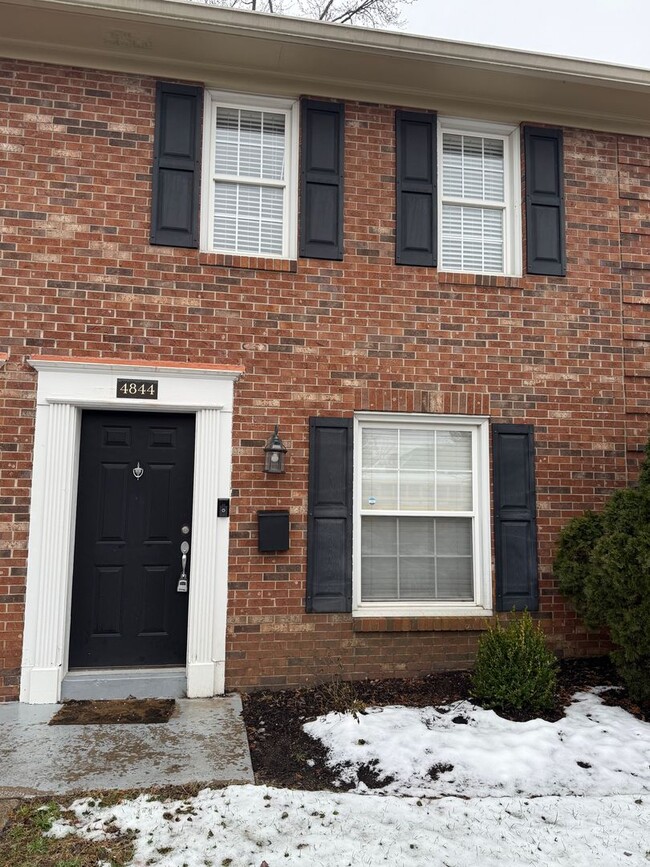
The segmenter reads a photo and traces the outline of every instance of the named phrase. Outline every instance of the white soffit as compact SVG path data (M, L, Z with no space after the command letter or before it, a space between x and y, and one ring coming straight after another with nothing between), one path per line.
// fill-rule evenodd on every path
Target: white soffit
M650 71L609 64L449 41L398 33L233 10L175 0L0 0L0 56L198 81L221 88L293 96L302 94L388 103L506 121L544 122L639 134L650 134Z

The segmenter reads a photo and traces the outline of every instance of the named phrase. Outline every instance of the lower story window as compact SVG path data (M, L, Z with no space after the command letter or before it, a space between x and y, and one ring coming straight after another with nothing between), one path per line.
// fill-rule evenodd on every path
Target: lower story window
M380 416L368 414L357 418L355 469L355 612L396 614L485 612L491 605L488 504L487 421L457 417L404 416Z

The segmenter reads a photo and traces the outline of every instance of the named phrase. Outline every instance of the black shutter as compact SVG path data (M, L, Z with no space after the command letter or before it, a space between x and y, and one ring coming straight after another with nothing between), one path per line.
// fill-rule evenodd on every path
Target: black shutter
M504 611L527 609L532 612L538 610L536 516L533 427L529 425L499 424L493 427L494 508L497 610Z
M527 272L533 274L562 276L566 274L565 223L564 204L563 138L561 129L548 129L527 126L524 130L526 172Z
M396 115L396 264L408 265L435 266L437 258L437 172L436 168L437 154L437 122L435 113L418 113L397 110Z
M346 612L351 611L352 566L352 420L337 418L310 418L307 572L307 591L306 608L309 613Z
M342 103L303 100L301 108L302 114L301 143L301 207L300 230L300 256L336 260L343 260L343 168L344 146L344 107Z
M156 119L155 128L151 227L150 240L152 244L195 248L199 246L199 197L201 146L202 88L162 82L158 82L156 96Z

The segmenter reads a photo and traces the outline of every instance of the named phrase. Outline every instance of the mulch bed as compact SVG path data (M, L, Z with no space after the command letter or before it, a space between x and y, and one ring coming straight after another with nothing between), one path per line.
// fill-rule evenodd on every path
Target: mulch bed
M326 766L327 751L321 743L306 735L302 728L304 722L333 710L343 710L350 706L360 709L365 705L385 706L397 704L414 707L448 705L468 698L470 691L470 673L465 670L430 674L420 678L358 681L354 683L335 681L306 689L256 692L243 696L243 712L247 730L253 766L257 782L275 786L310 790L327 789L342 791L344 787L334 784L338 776ZM574 693L595 686L623 686L608 658L563 660L560 665L555 706L544 718L550 721L561 719ZM605 704L619 706L642 719L650 721L650 706L640 707L630 700L623 688L603 694ZM508 716L522 721L532 717L522 714Z
M170 719L175 707L175 699L125 699L96 701L82 700L72 700L65 703L49 722L49 725L132 724L144 724L165 723Z

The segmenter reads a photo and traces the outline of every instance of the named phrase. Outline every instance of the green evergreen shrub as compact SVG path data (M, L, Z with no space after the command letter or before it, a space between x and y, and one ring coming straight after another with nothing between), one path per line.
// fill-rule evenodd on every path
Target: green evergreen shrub
M589 510L582 516L572 519L562 531L554 564L561 592L571 597L578 612L585 618L589 618L586 596L587 577L592 567L591 562L594 547L601 537L603 532L602 516ZM605 625L601 622L593 622L590 617L589 625L593 627Z
M554 567L560 590L572 598L577 608L589 626L606 626L616 647L612 657L633 698L640 701L650 701L650 441L637 488L619 489L609 498L601 515L588 514L572 521L562 531Z
M503 627L499 622L481 636L472 680L472 696L481 706L498 710L537 713L552 707L556 685L557 659L547 647L544 634L540 626L534 623L527 611Z

